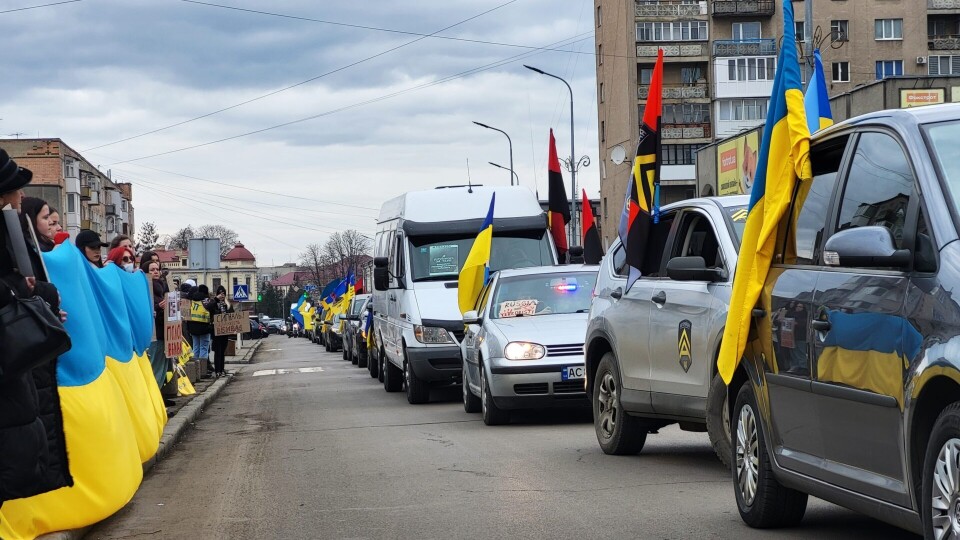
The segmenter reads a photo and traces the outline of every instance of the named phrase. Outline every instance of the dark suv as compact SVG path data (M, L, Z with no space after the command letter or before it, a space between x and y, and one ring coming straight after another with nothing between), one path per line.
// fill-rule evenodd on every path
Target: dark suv
M932 538L956 538L960 532L960 304L953 291L960 290L960 212L960 105L948 105L871 113L819 132L811 141L812 180L798 185L781 226L772 266L753 316L750 340L729 388L736 501L743 521L756 528L790 525L803 519L808 493Z

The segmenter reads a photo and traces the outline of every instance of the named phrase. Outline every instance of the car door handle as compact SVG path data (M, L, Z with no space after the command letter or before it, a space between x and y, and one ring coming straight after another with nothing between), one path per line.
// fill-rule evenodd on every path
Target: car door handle
M659 305L663 305L666 301L666 295L665 291L661 291L652 297L652 301L657 304Z
M615 299L621 299L623 295L623 291L621 287L617 287L617 288L613 290L610 294L611 297Z
M811 327L815 330L822 332L826 332L830 330L832 326L830 321L826 320L818 320L820 319L811 321Z

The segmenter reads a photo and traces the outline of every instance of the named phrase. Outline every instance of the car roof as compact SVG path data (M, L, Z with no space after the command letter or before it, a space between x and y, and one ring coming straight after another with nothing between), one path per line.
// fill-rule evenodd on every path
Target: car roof
M818 132L814 136L814 140L830 136L833 133L846 127L864 124L881 124L893 126L903 129L929 123L956 120L960 120L960 104L952 103L928 105L903 109L890 109L872 112L857 116L834 125Z
M569 264L565 265L540 266L515 269L505 269L498 272L501 277L508 277L562 273L566 274L577 272L597 272L599 269L599 265L574 264Z
M526 187L495 186L463 186L430 190L410 191L383 204L378 220L381 222L401 217L406 220L426 223L455 221L484 218L488 212L492 196L496 193L495 218L538 216L543 213L535 194Z

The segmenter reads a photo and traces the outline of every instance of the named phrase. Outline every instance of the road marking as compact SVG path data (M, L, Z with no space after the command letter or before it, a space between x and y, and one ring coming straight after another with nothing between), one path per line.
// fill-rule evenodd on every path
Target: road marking
M272 369L255 371L253 374L254 377L272 375L281 375L295 373L316 373L325 371L322 367L306 367L308 368L288 369Z

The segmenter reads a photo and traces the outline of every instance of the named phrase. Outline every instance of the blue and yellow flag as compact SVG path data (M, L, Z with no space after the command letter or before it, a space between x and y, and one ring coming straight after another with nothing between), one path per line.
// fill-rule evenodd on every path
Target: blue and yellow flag
M458 304L462 314L473 309L481 291L489 277L489 266L492 243L494 206L495 206L495 192L492 196L488 212L482 224L478 235L471 248L458 277Z
M718 372L728 385L746 347L753 309L758 301L771 264L779 225L790 204L791 198L797 179L808 180L812 177L809 155L810 133L805 112L796 44L793 7L791 2L783 2L784 33L766 122L758 156L758 162L729 305L729 309L718 362Z
M814 53L814 71L804 97L804 101L809 132L812 134L833 124L832 117L820 50L816 49Z

